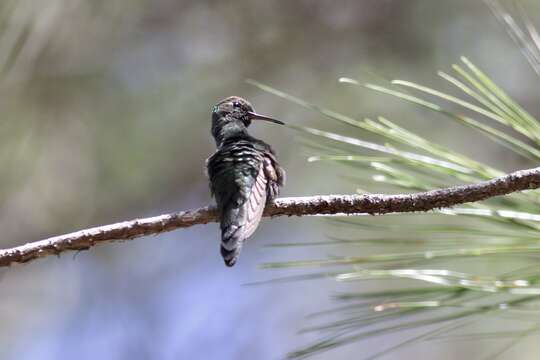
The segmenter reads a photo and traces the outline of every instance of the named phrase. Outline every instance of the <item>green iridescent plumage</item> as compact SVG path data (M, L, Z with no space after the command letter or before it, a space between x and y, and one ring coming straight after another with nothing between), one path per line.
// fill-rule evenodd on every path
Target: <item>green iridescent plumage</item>
M278 195L279 188L284 182L284 172L277 162L275 154L270 146L264 142L249 135L247 129L252 120L260 119L280 123L279 121L256 114L248 101L238 97L230 97L223 100L214 106L212 114L212 134L216 142L217 150L207 161L207 169L212 193L215 198L220 214L221 234L222 232L221 253L227 266L233 266L237 260L244 241L256 230L266 204Z

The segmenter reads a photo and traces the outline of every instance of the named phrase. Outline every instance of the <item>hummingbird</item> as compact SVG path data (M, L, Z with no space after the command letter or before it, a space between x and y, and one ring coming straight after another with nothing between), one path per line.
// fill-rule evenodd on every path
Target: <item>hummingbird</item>
M255 113L251 104L243 98L232 96L218 102L212 109L212 121L211 132L217 147L216 152L207 159L206 164L210 185L211 192L216 201L219 215L221 234L221 254L227 266L232 267L237 261L244 241L254 233L261 219L265 206L276 198L285 180L285 172L277 162L276 155L270 145L250 135L247 130L253 120L263 120L283 125L281 121Z

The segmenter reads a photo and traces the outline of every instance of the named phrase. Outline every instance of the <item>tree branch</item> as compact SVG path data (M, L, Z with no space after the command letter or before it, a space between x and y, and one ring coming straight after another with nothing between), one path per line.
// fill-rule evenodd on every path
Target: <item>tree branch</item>
M366 213L374 215L381 214L425 211L478 201L523 190L540 188L540 167L533 169L518 171L489 181L412 194L392 195L369 194L363 195L335 195L279 198L265 209L264 216L270 217L279 216L294 216L352 214ZM85 250L99 243L112 241L133 239L139 237L217 221L217 211L212 206L202 208L123 222L91 228L34 242L8 249L0 250L0 266L8 266L14 263L24 263L38 258L71 250Z

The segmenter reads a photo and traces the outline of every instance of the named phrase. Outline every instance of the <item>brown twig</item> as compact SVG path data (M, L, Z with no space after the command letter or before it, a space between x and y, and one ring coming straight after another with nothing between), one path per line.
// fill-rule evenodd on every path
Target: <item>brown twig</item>
M264 216L294 216L352 214L366 213L374 215L382 214L425 211L478 201L523 190L540 188L540 168L519 171L488 181L412 194L392 195L369 194L363 195L333 195L280 198L266 208ZM53 254L57 254L69 250L85 250L99 243L118 240L126 240L206 223L217 221L217 211L212 207L204 207L198 209L185 211L91 228L34 242L8 249L0 250L0 266L8 266L14 263L22 263Z

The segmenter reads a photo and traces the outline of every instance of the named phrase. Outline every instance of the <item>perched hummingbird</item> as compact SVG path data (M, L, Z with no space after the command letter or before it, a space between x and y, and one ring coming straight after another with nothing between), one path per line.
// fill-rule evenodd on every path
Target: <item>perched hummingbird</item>
M215 198L220 215L221 239L221 253L227 266L233 266L237 261L244 241L254 233L260 221L266 204L270 202L278 195L279 187L284 184L285 172L277 162L275 153L270 146L263 141L249 135L247 129L252 120L264 120L283 125L283 122L255 113L251 103L239 97L233 96L221 101L214 106L212 112L212 124L211 131L216 143L217 151L207 159L206 164L212 193Z

